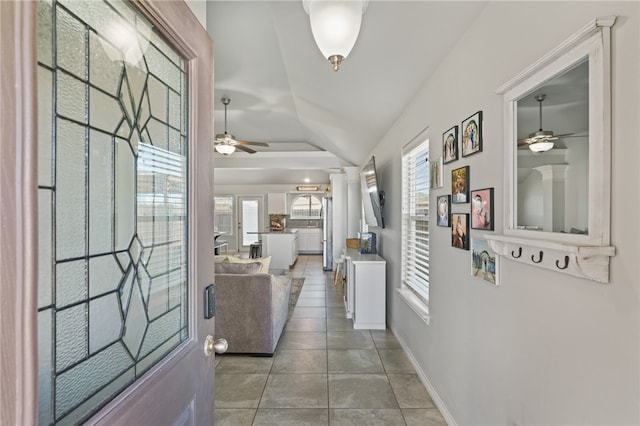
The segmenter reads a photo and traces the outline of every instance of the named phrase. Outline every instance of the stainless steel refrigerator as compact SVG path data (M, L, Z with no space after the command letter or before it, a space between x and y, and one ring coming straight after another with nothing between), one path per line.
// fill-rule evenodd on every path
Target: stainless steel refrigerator
M333 246L332 208L332 198L328 197L324 197L322 201L323 234L322 239L323 263L323 270L328 271L333 269Z

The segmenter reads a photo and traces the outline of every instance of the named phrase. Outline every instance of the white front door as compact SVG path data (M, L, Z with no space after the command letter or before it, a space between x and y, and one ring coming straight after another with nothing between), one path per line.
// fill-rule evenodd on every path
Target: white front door
M6 352L9 363L4 364L2 424L46 424L87 422L93 424L213 424L214 361L203 353L206 337L214 333L214 319L204 319L204 290L212 281L213 213L210 208L212 172L211 153L213 102L212 42L184 2L136 1L139 10L120 2L54 0L37 2L1 2L3 57L15 67L19 64L25 69L4 73L2 95L15 103L2 148L21 153L3 161L2 187L16 190L14 209L3 205L3 222L16 224L14 233L0 236L3 248L12 246L22 256L12 256L19 270L8 283L3 272L3 334L12 335L16 345ZM4 381L19 383L14 392L5 394ZM10 35L20 49L11 50L4 42ZM20 308L4 309L6 305L19 303ZM22 331L17 333L14 324L21 323ZM2 100L3 113L10 103Z

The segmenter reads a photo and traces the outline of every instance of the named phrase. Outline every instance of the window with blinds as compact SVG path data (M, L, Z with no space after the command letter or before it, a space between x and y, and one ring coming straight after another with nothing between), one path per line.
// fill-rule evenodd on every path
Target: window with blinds
M429 143L428 139L419 145L403 152L402 163L402 282L404 287L408 288L427 305L429 300L429 195L430 179L428 155L429 151Z

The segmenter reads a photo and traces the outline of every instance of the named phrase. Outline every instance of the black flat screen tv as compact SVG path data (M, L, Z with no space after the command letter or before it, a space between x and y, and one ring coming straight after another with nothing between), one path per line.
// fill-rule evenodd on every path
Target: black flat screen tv
M362 167L360 173L361 181L362 199L364 210L366 224L370 226L384 228L383 208L384 204L384 192L380 190L378 177L375 162L375 157L372 156L370 160Z

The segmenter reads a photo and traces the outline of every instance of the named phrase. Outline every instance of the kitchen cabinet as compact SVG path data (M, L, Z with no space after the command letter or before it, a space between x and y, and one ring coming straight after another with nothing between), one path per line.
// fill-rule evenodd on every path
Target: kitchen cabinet
M271 256L270 269L289 269L296 262L298 255L298 233L294 230L280 232L271 232L261 233L262 247L262 257Z
M309 254L317 254L322 253L322 228L293 228L297 230L298 236L299 252Z
M268 193L267 198L268 214L287 214L286 201L286 193Z
M386 329L386 261L380 256L376 254L360 254L357 249L345 249L346 270L345 308L347 312L347 318L353 318L353 329Z

